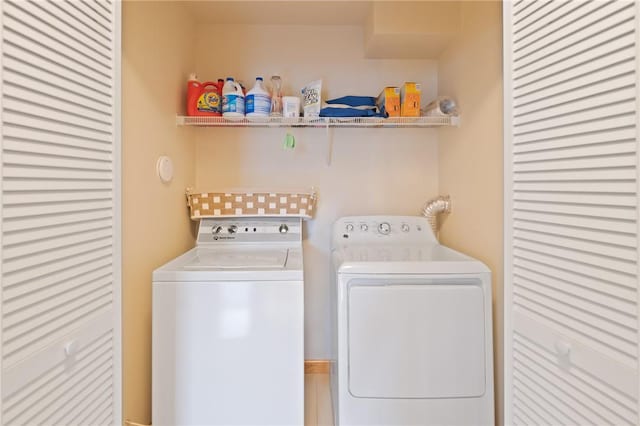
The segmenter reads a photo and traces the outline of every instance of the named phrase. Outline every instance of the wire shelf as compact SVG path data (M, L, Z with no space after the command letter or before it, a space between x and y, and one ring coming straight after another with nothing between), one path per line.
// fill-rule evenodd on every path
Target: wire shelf
M223 127L241 127L278 128L282 127L341 128L425 128L449 126L459 126L460 117L406 117L382 118L375 117L357 118L332 118L324 117L313 119L301 117L297 118L278 118L272 117L261 119L254 119L250 121L246 118L231 120L222 117L210 116L177 116L176 123L180 126Z

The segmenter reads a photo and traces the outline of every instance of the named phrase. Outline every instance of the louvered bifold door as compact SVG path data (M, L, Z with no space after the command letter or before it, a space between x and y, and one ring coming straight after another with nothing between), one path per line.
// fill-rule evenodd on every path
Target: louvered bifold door
M121 424L119 261L119 122L120 4L115 0L3 0L0 4L2 23L1 84L1 197L1 425L94 425Z
M505 414L507 425L638 425L638 50L638 4L631 1L547 1L518 0L504 4L505 162Z

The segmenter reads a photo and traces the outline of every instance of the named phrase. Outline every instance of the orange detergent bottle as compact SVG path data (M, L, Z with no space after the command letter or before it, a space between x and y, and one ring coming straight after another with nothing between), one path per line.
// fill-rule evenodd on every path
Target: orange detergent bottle
M196 74L191 74L188 81L187 94L187 116L222 116L222 94L223 80L218 80L218 82L198 82Z

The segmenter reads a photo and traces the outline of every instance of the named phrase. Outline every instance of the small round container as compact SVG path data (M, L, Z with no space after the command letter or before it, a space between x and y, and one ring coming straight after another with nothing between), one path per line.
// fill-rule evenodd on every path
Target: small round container
M300 116L300 98L293 96L282 96L283 112L283 118L296 118Z

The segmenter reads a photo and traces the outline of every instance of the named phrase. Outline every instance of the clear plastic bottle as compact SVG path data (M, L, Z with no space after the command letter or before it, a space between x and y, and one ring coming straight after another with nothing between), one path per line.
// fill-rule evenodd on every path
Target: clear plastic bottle
M282 117L283 113L282 94L282 81L280 76L275 75L271 77L271 86L272 90L271 95L271 102L270 117Z

